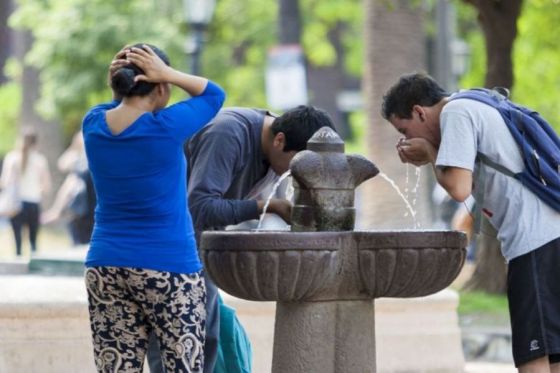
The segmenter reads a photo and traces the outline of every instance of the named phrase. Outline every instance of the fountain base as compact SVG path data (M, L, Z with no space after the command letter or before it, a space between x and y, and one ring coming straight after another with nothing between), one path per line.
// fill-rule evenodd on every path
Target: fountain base
M277 302L272 372L277 373L286 372L301 373L314 371L327 373L346 372L375 372L375 318L373 300L359 300L353 301L305 302L296 303L292 302Z

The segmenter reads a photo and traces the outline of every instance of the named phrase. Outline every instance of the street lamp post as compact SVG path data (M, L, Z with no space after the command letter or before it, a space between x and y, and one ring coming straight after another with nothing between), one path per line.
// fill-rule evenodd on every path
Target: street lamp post
M187 53L191 55L191 73L194 75L199 75L200 71L200 58L202 51L204 40L204 34L212 18L214 12L216 1L214 0L183 0L183 8L185 21L189 27L191 34L187 42L186 49Z

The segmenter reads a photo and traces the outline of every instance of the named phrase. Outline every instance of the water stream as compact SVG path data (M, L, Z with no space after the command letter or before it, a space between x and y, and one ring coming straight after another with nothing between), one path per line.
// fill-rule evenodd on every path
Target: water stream
M419 167L415 167L416 181L414 188L412 191L414 197L413 198L412 203L412 207L415 208L418 197L418 192L420 184L421 176L421 168Z
M411 192L412 192L414 197L411 205L407 197L401 191L397 184L385 174L381 172L378 174L389 183L405 203L407 208L407 211L404 216L412 215L413 221L413 228L419 228L420 224L416 218L416 212L413 207L416 203L421 174L418 166L416 172L417 179L414 187ZM259 220L256 230L261 230L265 215L271 200L274 196L279 186L285 179L292 174L289 170L281 175L274 185L271 192L266 201L261 214ZM407 185L405 190L408 195L408 168L407 170ZM291 192L293 195L293 188Z
M416 212L412 207L412 206L408 200L405 196L401 191L397 184L385 174L382 172L380 172L379 175L380 176L389 183L398 194L405 203L409 213L410 213L413 219L413 227L418 229L419 225L416 219Z
M263 211L261 215L260 214L259 222L256 229L257 231L261 229L262 224L267 210L271 200L274 196L279 186L287 177L291 175L291 171L289 169L288 171L281 175L274 185L270 194L267 199L263 208ZM293 195L293 191L292 189L292 193Z

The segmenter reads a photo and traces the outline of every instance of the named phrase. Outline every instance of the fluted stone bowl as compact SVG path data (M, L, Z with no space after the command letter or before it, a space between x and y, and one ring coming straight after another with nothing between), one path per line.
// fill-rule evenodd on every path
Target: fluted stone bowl
M230 294L243 299L258 301L296 301L311 298L331 282L336 273L337 257L340 246L340 238L332 235L328 237L314 233L295 233L279 231L253 232L233 231L221 231L217 232L203 232L201 244L205 269L218 286Z
M282 301L286 302L312 300L361 299L384 297L413 297L427 295L443 289L455 279L464 263L467 241L465 233L452 231L396 231L298 232L276 231L256 232L228 231L203 232L201 243L202 255L206 271L220 288L239 298L256 301Z
M360 278L365 291L371 298L386 297L417 297L432 294L447 287L458 275L464 263L466 255L467 239L465 233L454 231L386 231L382 232L354 232L358 250Z

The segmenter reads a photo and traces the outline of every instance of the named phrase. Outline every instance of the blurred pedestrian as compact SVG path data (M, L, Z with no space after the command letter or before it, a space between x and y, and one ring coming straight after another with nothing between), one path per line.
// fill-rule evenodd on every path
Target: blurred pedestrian
M17 193L17 197L21 203L21 207L17 213L9 218L15 239L16 253L19 257L22 253L22 230L25 226L28 230L31 253L37 252L37 237L40 225L39 217L40 213L40 205L45 195L51 190L51 179L48 164L46 157L37 150L37 135L34 129L29 127L23 129L15 149L7 154L3 163L2 174L0 178L0 184L3 188L14 186Z
M41 223L48 224L63 219L67 220L69 232L73 245L80 245L89 243L93 229L94 219L94 212L96 201L95 193L87 162L82 133L80 131L73 136L71 144L63 153L59 158L57 164L60 171L67 174L65 179L58 191L52 205L41 217Z

